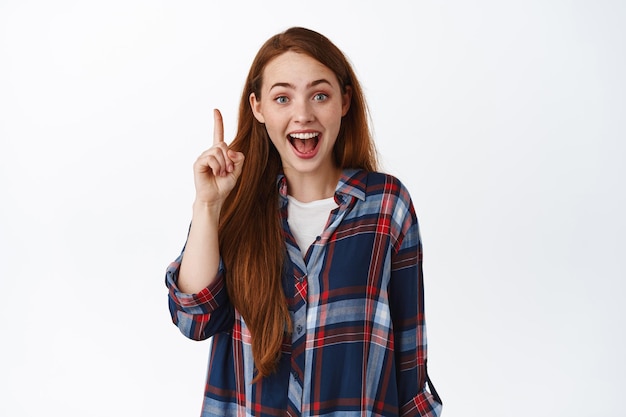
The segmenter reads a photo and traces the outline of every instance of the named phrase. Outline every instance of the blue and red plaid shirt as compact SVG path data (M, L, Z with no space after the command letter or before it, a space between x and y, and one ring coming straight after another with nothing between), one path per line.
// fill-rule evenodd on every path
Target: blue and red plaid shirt
M181 293L176 284L183 252L166 270L166 284L169 289L169 307L173 321L185 336L197 340L213 337L202 412L202 416L439 416L441 407L439 396L427 390L426 345L421 243L417 220L408 191L396 178L385 174L346 169L339 182L334 196L339 208L332 211L324 231L308 250L304 259L289 228L287 220L287 184L284 176L279 176L280 208L288 257L283 278L283 286L293 324L293 333L285 338L277 372L253 384L254 370L249 331L241 316L229 301L225 285L223 264L216 280L208 287L196 294Z

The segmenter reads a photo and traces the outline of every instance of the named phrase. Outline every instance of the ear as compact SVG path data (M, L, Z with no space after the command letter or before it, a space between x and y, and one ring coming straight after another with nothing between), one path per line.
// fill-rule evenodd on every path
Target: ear
M249 102L253 113L255 118L261 123L265 123L265 121L263 115L261 111L261 104L260 100L257 100L255 93L251 93L249 97Z
M352 94L352 90L351 86L346 86L345 88L346 92L343 94L342 99L342 117L346 115L350 107Z

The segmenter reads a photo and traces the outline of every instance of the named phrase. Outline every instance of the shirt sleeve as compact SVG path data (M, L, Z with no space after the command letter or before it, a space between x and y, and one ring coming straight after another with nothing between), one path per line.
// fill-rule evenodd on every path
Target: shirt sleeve
M224 266L221 260L216 279L207 287L195 294L188 294L181 291L177 285L178 276L184 251L176 260L169 265L166 271L165 283L169 291L169 308L171 316L173 322L186 337L195 340L204 340L219 332L228 331L234 326L234 309L229 299L225 285Z
M401 192L399 208L405 207L400 227L402 231L392 254L391 280L389 286L390 305L394 331L394 345L397 370L398 401L401 417L436 417L441 414L442 404L436 392L431 393L425 388L428 380L426 367L427 351L426 329L424 314L424 295L422 265L422 247L417 218L408 194L407 191ZM402 193L406 198L402 199Z

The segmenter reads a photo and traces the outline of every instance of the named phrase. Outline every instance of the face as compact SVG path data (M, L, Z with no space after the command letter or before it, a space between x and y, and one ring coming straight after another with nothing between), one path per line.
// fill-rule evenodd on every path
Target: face
M342 117L348 112L351 95L350 89L342 93L337 77L329 68L307 55L289 51L271 60L264 69L261 90L261 97L257 98L253 92L250 97L250 102L254 115L259 122L264 123L271 140L280 154L285 174L326 174L337 171L333 158L333 150L339 131Z

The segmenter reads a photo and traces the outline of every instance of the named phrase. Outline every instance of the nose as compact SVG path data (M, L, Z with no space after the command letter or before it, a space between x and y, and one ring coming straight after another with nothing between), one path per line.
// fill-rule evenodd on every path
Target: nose
M311 103L307 100L299 100L295 103L293 117L297 123L304 124L312 122L315 118L313 109Z

